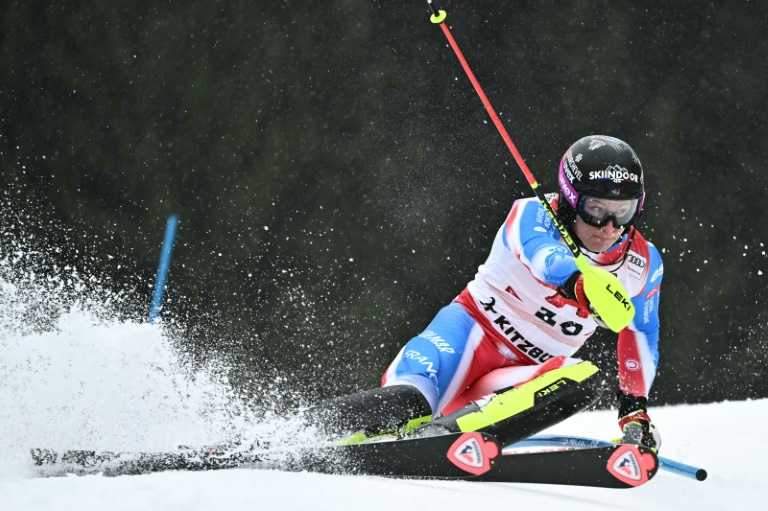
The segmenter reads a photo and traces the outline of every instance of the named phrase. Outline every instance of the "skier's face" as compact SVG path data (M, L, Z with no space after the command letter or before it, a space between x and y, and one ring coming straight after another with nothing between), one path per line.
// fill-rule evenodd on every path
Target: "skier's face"
M588 224L579 216L577 215L574 226L574 230L576 235L581 241L586 249L592 252L605 252L618 241L625 229L622 227L616 228L611 221L601 227L595 227Z

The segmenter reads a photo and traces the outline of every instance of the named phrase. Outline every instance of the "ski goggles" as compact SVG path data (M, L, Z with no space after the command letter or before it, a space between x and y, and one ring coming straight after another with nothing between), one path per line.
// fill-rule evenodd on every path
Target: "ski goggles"
M600 198L589 196L580 196L576 209L580 217L588 224L595 227L604 227L608 222L612 222L616 228L624 227L632 223L638 210L639 199L620 199L622 200Z

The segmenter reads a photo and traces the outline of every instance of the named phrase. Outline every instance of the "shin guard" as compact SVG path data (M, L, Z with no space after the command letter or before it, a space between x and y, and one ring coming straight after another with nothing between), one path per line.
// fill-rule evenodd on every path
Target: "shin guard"
M316 425L328 436L336 437L361 432L367 435L375 435L385 432L395 432L411 420L431 414L430 404L417 388L409 385L394 385L363 391L355 394L329 399L307 410L304 414L304 419L310 424Z

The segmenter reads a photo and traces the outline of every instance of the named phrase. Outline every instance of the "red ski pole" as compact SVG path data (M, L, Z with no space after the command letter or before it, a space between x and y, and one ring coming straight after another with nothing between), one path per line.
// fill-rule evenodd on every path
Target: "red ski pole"
M538 183L519 152L472 71L448 27L444 22L447 16L446 12L435 7L432 0L427 0L430 8L433 13L430 18L431 22L439 25L461 64L465 72L485 107L494 124L537 197L551 217L568 247L571 251L579 264L579 259L583 260L583 264L588 264L585 257L581 253L580 249L573 240L568 230L559 220L557 215L539 188Z
M562 222L542 193L536 180L514 144L463 55L445 22L447 16L446 12L435 7L432 0L427 0L432 13L430 20L440 26L493 122L523 173L536 196L552 220L572 254L577 267L585 276L585 285L591 289L586 291L593 305L598 299L609 315L602 314L602 319L614 332L618 332L627 326L634 315L634 307L629 301L624 299L626 292L616 294L615 290L624 290L623 286L615 276L604 270L592 267L573 239L568 229Z

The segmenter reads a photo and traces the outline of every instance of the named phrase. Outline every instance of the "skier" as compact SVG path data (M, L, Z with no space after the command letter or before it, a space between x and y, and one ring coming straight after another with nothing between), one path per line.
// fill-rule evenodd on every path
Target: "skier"
M447 431L483 430L496 434L502 442L518 441L593 404L602 393L596 366L572 357L612 312L598 301L590 303L589 276L582 274L551 218L536 197L517 200L495 238L489 256L474 278L452 303L442 309L424 331L404 345L382 378L383 387L327 401L309 411L309 417L334 434L360 432L370 435L432 420L416 429L416 435ZM559 192L546 197L592 266L613 273L619 280L609 291L622 300L630 299L635 311L630 323L618 332L618 372L620 387L617 393L621 442L639 444L658 450L661 440L647 412L647 398L657 368L659 331L658 308L663 266L658 250L637 231L645 196L642 165L633 149L620 139L592 134L579 140L562 157L558 174Z

